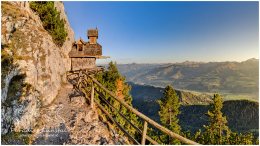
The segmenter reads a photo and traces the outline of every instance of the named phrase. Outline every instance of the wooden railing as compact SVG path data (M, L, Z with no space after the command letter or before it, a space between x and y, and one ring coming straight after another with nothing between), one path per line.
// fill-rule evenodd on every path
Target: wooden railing
M75 86L79 91L83 92L88 99L89 99L91 108L94 108L94 104L95 105L105 114L106 114L111 121L116 124L119 129L135 144L140 144L145 145L147 139L151 144L153 144L157 145L160 144L147 135L148 124L149 124L156 128L160 131L168 135L173 138L177 139L181 142L186 144L199 145L199 144L180 135L175 133L156 122L129 105L122 99L118 98L114 93L110 91L100 83L93 77L84 72L78 72L78 77L77 82ZM115 100L117 101L127 109L136 115L141 119L144 121L143 124L143 129L141 130L128 119L117 109L108 101L100 90L104 91L107 94ZM133 127L134 127L136 131L142 135L141 142L139 142L124 129L116 120L100 103L100 101L102 101L107 104L110 108L118 114L124 119ZM95 95L98 95L98 98L95 98Z

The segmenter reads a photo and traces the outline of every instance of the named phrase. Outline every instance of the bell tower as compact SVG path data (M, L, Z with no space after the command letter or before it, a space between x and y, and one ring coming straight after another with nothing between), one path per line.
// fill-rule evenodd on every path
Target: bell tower
M87 33L87 34L89 41L90 44L97 44L98 34L98 29L97 28L95 29L89 29Z

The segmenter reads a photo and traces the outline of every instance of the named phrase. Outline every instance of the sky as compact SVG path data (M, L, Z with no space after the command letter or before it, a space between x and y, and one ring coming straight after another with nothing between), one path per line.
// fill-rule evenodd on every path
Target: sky
M110 56L110 59L100 60L96 63L106 63L111 61L115 61L120 64L133 63L170 63L188 61L198 61L202 62L219 61L243 61L252 58L259 58L259 7L258 2L164 2L86 2L82 1L78 2L65 1L64 3L66 12L71 26L74 31L76 40L80 38L87 41L86 33L88 29L97 27L99 31L98 43L102 45L103 56Z

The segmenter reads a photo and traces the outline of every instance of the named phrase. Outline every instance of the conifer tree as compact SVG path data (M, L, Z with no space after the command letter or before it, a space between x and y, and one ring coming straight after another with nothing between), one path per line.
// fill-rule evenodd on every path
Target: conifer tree
M221 110L223 106L223 102L221 97L219 94L215 94L213 98L213 104L210 105L210 109L207 114L209 118L210 121L208 126L204 126L206 130L204 136L205 144L225 144L227 141L230 135L230 131L227 125L227 121L225 115L224 117L221 111Z
M96 75L96 79L109 90L115 93L115 95L125 101L128 105L132 106L132 98L130 94L131 86L130 86L126 83L126 79L120 74L117 68L116 63L110 62L108 67L107 70L102 73L100 73ZM130 112L122 105L120 105L120 103L109 96L104 92L104 96L105 95L107 100L122 114L129 120L138 127L139 127L140 124L138 120L136 115L131 112ZM136 137L137 139L137 131L124 119L118 113L113 111L107 106L106 105L106 109L110 111L110 113L114 116L118 123L124 127L126 131L128 131L131 135ZM123 134L122 131L121 134Z
M52 37L52 38L54 41L58 46L62 46L65 41L68 34L68 33L65 27L65 20L60 18L60 12L55 8L54 3L53 1L34 1L30 2L30 8L38 14L42 22L43 27L49 32Z
M228 142L224 144L239 145L237 144L243 145L241 144L246 145L258 144L257 141L254 141L254 137L252 133L249 132L247 133L242 134L242 133L239 134L235 132L232 132L230 135Z
M160 109L159 114L162 125L166 127L175 133L179 134L181 130L181 128L178 122L179 122L178 115L180 114L179 107L180 107L179 98L176 93L172 86L167 86L164 90L163 96L158 102L160 106ZM179 141L175 139L171 139L169 136L163 135L159 138L166 144L180 144L180 142Z
M257 144L257 141L254 141L254 137L252 133L247 133L243 134L235 132L230 132L232 131L228 128L227 123L226 117L222 114L221 110L223 106L223 102L221 97L217 94L215 94L213 98L213 102L210 106L210 108L207 114L209 118L209 124L208 126L204 126L205 129L202 133L201 130L197 131L193 137L190 138L201 144L228 144L232 145L245 144L245 145L250 144Z

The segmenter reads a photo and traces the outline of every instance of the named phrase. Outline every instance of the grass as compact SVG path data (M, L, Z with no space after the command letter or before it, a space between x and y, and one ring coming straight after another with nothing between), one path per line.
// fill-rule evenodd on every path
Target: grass
M19 30L17 30L13 33L12 42L10 46L11 48L22 48L22 51L25 53L30 53L26 50L27 46L28 48L29 46L28 38L24 36L27 35L23 32ZM15 49L13 50L16 51Z
M5 85L4 81L5 79L5 78L8 74L13 68L17 67L18 66L14 64L14 60L13 56L15 55L9 53L13 51L12 50L8 50L10 49L6 46L4 47L2 47L1 52L1 68L2 66L1 75L1 83L2 89Z
M1 6L2 12L2 14L10 16L14 18L21 17L22 17L26 16L26 12L20 9L16 6L13 5L8 2L2 2Z

